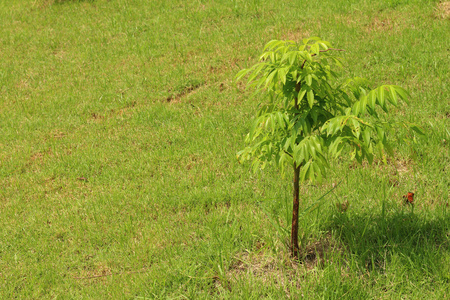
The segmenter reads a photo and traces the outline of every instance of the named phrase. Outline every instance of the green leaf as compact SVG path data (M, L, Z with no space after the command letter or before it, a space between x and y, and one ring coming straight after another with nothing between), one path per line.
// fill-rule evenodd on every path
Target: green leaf
M282 83L285 84L286 84L286 74L288 70L288 68L280 68L282 69L278 69L278 76Z
M385 143L385 132L383 128L379 126L377 128L376 126L377 136L378 134L379 145L380 143L383 147Z
M376 95L375 91L371 91L367 96L367 102L370 108L373 109L375 108L376 100Z
M297 52L295 51L291 51L293 52L290 52L288 56L289 58L289 63L291 66L294 65L297 58Z
M298 103L300 103L304 97L307 91L307 90L302 88L299 93L298 96L298 100L297 98Z
M305 81L308 86L311 86L312 82L312 78L311 74L309 74L305 77Z
M353 126L352 132L353 132L357 139L358 137L358 140L360 135L361 129L360 125L358 121L354 118L349 118L350 122Z
M256 94L260 92L261 90L260 91L261 86L265 83L266 79L265 77L261 76L261 78L256 82L252 83L252 84L254 87L255 85L257 90L255 92ZM250 78L249 81L250 83Z
M388 88L389 90L389 102L395 106L397 106L398 103L397 96L395 89L393 86L389 86Z
M353 114L358 115L360 114L360 101L356 101L358 102L355 102L352 108L352 110Z
M320 183L321 181L322 183L322 169L320 167L318 162L314 162L313 165L313 169L316 176L315 177L315 181Z
M283 152L283 154L282 152L279 156L278 164L281 166L285 164L288 160L288 156L287 154Z
M329 154L330 154L335 157L338 157L340 154L343 148L344 144L344 139L341 137L337 137L333 139L328 149Z
M306 135L310 133L311 126L309 122L305 119L302 124L302 129L304 134Z
M310 49L311 53L316 54L314 55L319 55L319 46L316 42L316 44L313 44Z
M278 124L278 126L276 127L284 128L286 124L284 117L284 114L280 112L276 113L276 115L277 120Z
M237 73L235 77L235 81L239 81L240 80L252 70L250 69L243 69L241 70Z
M284 144L282 141L283 147L282 147L285 151L289 151L288 150L291 146L292 145L292 141L294 138L295 137L291 136L289 137L288 137L284 139Z
M327 136L334 135L338 130L342 131L341 125L342 117L334 117L328 121L328 124L326 124Z
M318 158L317 157L316 149L313 143L312 144L310 139L309 142L307 146L308 146L309 153L312 157L314 159Z
M259 61L266 61L269 56L272 55L273 51L266 51L268 52L264 52L259 58Z
M276 61L275 57L275 53L273 51L269 53L269 55L271 62L275 62Z
M299 176L300 181L303 182L309 177L309 171L311 163L311 161L308 161L306 164L301 167Z
M272 40L270 41L264 46L263 51L265 51L269 48L273 46L275 43L280 42L277 40Z
M304 143L302 141L301 143L295 146L294 149L294 160L297 165L299 165L305 161L305 160L309 160L309 153L308 153Z
M371 140L371 129L366 127L363 131L362 130L364 144L366 148L368 148L370 144Z
M318 109L313 109L310 111L310 115L313 120L313 123L316 124L318 119L319 113Z
M266 67L266 65L265 63L261 63L254 66L255 67L253 73L249 76L248 81L248 83L252 82L259 74L264 67Z
M293 148L293 152L292 152L294 161L298 166L301 162L301 147L295 146Z
M296 68L295 70L291 72L292 77L295 82L297 79L298 74L298 70Z
M307 97L308 103L310 108L312 108L314 104L314 94L313 90L309 90L307 93Z
M276 69L270 73L267 77L265 81L265 85L266 87L270 85L271 84L274 77L277 74L278 70Z
M364 114L366 112L367 102L367 97L368 96L365 95L361 96L360 101L360 113L358 114Z
M276 40L272 40L268 42L263 49L263 51L266 51L268 49L274 49L280 46L281 45L285 44L285 42L284 41Z
M254 159L256 160L253 160L252 165L252 169L255 174L260 168L260 165L261 163L258 159Z
M404 101L407 103L408 103L409 94L408 93L405 89L399 86L393 85L392 87L394 88L396 92L402 99Z
M377 98L379 105L384 109L382 110L386 110L385 99L385 93L384 86L381 86L377 88Z
M324 50L328 50L329 47L323 42L320 42L319 44Z

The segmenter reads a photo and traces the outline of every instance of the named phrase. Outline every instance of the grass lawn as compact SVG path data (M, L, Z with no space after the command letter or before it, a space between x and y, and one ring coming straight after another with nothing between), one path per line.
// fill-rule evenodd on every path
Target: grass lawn
M410 0L336 1L199 0L195 1L93 0L3 0L0 5L0 299L300 299L450 299L450 75L450 2ZM395 154L387 163L357 164L346 156L332 162L328 177L321 184L301 186L301 207L303 211L334 187L316 209L302 213L300 223L302 262L291 261L288 248L292 193L291 176L282 177L277 169L269 167L262 172L252 173L249 165L239 165L235 154L242 148L259 100L232 79L238 71L255 63L265 43L273 39L300 39L318 35L346 52L340 53L345 60L344 75L369 78L374 86L391 83L405 87L411 94L410 104L393 109L393 121L404 119L421 125L428 135L427 140L399 130ZM403 194L415 192L415 209L403 204ZM345 212L337 208L344 202L349 205Z

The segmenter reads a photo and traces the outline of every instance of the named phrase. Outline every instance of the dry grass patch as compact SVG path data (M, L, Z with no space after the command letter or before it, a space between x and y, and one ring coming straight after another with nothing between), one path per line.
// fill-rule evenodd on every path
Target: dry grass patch
M446 19L450 19L450 1L446 1L438 4L436 10L436 16L437 18Z
M317 268L322 268L327 265L332 263L336 258L340 258L340 254L343 248L332 239L330 233L316 241L312 241L305 246L301 247L301 257L298 261L291 258L288 247L280 247L279 251L275 254L262 244L258 244L256 248L259 248L254 252L247 251L236 255L234 262L231 265L227 274L227 279L231 282L246 280L251 276L261 282L274 284L280 288L291 286L300 287L302 280L306 273Z
M400 23L397 19L389 18L380 18L376 16L369 22L369 23L364 26L364 31L368 33L376 32L380 32L389 34L389 35L398 31L400 27L399 24Z
M113 273L111 269L106 263L102 262L97 262L99 263L89 264L84 266L81 271L80 271L78 276L73 276L74 279L99 279L106 280L106 277L113 275ZM87 255L85 258L86 261L88 261L96 255Z
M311 36L311 32L302 28L299 27L291 30L284 30L282 31L286 33L281 36L281 39L286 40L291 40L295 42L298 42L302 40L303 38L307 38Z
M397 33L407 26L408 20L407 16L404 15L397 12L387 15L380 15L368 16L365 14L357 12L352 13L354 14L337 15L333 16L337 23L341 23L347 26L351 27L355 27L360 29L364 32L369 34L376 33L380 33L390 35Z
M300 268L300 265L290 258L287 251L281 252L275 256L271 252L266 249L261 249L255 252L244 252L237 255L233 263L232 263L226 276L227 281L232 284L239 282L246 281L250 278L254 278L258 282L260 282L266 285L274 285L280 288L285 288L294 285L298 288L300 288L301 276L305 273L303 268Z

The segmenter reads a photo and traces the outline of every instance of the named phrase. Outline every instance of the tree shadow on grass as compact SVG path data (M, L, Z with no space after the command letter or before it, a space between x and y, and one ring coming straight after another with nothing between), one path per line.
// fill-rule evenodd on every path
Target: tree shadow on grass
M337 237L353 260L357 262L360 268L369 271L376 270L384 273L389 265L403 266L408 272L412 270L433 274L446 281L450 281L448 261L450 257L450 216L445 213L437 217L428 217L424 214L418 214L408 211L401 211L391 212L385 215L373 213L363 213L356 215L348 215L344 213L337 213L325 229L336 233Z

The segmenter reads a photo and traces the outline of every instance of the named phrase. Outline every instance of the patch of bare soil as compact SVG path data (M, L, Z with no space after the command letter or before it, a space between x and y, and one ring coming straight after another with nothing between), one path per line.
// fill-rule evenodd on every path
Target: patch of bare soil
M234 261L229 268L227 275L228 282L231 283L239 281L249 277L253 277L259 281L274 284L285 289L287 293L289 289L285 287L294 286L300 289L303 276L308 272L316 268L321 268L331 261L333 257L337 257L333 253L341 252L342 248L333 241L332 241L330 234L319 240L310 243L301 249L301 257L298 261L291 258L287 250L275 254L264 246L256 252L245 252L237 255Z
M382 18L374 17L372 21L365 26L364 28L367 33L378 32L382 32L388 34L395 32L399 29L399 20L394 19L390 18Z
M288 30L284 31L287 32L281 36L282 39L287 40L291 40L295 42L300 42L301 44L302 39L311 36L311 32L303 28L297 28L292 30Z
M437 5L436 14L437 17L439 18L446 19L450 19L450 1L444 1L446 2L442 2Z
M253 253L246 252L241 254L236 257L234 262L230 267L228 274L229 279L231 282L240 280L249 276L255 277L263 282L273 282L281 286L286 286L287 281L291 281L291 277L295 274L298 267L293 261L291 261L286 257L274 257L268 253L261 251L263 252Z

